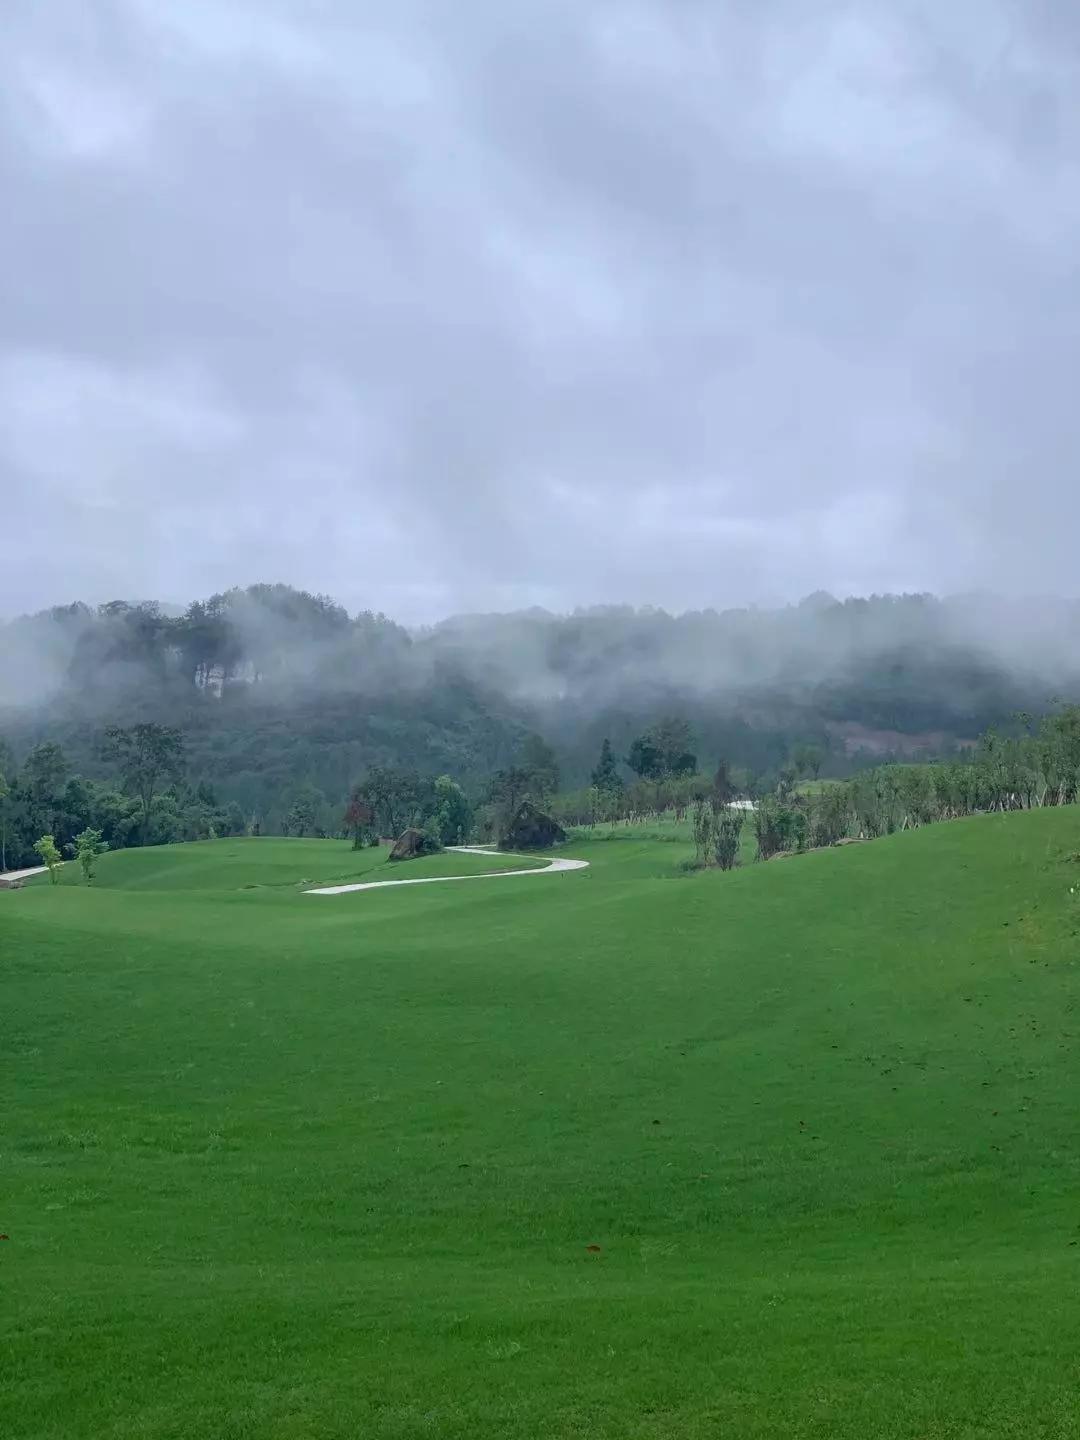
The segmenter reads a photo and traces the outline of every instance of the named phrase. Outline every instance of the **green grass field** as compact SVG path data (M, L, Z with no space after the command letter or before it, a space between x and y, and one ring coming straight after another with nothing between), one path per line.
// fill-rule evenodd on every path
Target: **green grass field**
M490 871L536 868L542 861L495 853L483 855L447 853L402 863L388 864L389 845L353 851L351 845L335 840L305 840L265 837L257 839L228 839L184 845L124 850L100 859L95 883L97 887L160 891L180 890L211 891L264 888L303 890L315 885L440 876L479 874ZM84 886L81 867L69 863L58 870L58 884ZM28 884L49 886L45 875L34 877Z
M570 833L576 840L625 843L629 841L638 844L644 841L656 842L679 847L668 855L669 862L675 858L689 862L695 855L692 816L688 813L680 820L672 810L644 821L618 822L574 827ZM753 814L746 813L744 817L739 846L740 864L747 865L754 863L757 851Z
M226 841L104 857L97 889L41 884L0 895L4 1120L0 1196L0 1433L8 1440L327 1440L348 1437L650 1437L901 1437L1080 1436L1080 862L1080 809L977 818L723 875L676 873L689 844L635 836L571 846L592 868L569 874L310 898L299 882L348 878L370 859L332 841Z

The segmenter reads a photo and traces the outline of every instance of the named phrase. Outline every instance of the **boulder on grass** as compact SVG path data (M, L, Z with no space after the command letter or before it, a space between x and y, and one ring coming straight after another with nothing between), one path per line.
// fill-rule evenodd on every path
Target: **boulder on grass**
M388 858L391 861L407 860L440 852L441 846L430 836L418 828L410 827L396 840Z
M529 801L525 801L516 810L499 842L500 848L506 850L524 849L533 850L547 849L565 841L567 837L563 827L553 818L540 810Z

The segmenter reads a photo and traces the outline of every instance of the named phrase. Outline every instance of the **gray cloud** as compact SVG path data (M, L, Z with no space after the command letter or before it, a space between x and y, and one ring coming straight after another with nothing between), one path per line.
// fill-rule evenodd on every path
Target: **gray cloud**
M888 1L520 0L516 5L275 0L107 0L95 5L22 6L0 54L0 489L0 613L120 594L180 600L234 583L280 578L417 621L455 610L628 599L680 607L791 597L822 586L842 593L905 588L1075 591L1080 411L1071 395L1080 345L1080 292L1072 250L1080 211L1080 22L1066 0Z

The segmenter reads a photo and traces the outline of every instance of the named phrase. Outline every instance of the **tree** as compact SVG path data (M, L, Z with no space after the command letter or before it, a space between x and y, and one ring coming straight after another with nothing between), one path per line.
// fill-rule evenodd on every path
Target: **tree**
M802 743L795 747L792 756L792 762L797 774L801 776L812 776L816 781L819 777L824 759L823 751L816 745L809 743Z
M345 831L352 836L354 850L360 850L374 834L375 808L368 799L362 786L356 784L351 792L344 816Z
M788 851L800 851L805 848L807 836L807 821L805 812L794 804L786 804L778 798L766 797L760 801L754 814L754 826L757 845L757 859L767 860L780 853Z
M738 865L740 840L744 819L744 811L727 806L714 814L712 818L713 831L712 836L713 856L716 864L721 870L728 871L733 869Z
M286 819L287 832L302 838L308 830L315 830L319 811L325 803L325 797L313 786L305 785L296 794Z
M372 767L359 787L374 810L376 823L382 835L399 836L416 817L421 804L425 785L415 770L391 767Z
M810 804L810 841L815 847L830 846L848 834L852 824L852 802L848 786L840 784L832 785L827 784L821 793L813 797Z
M34 747L27 756L22 770L22 782L28 794L36 806L48 806L54 803L61 791L69 769L67 760L61 747L54 742L45 742Z
M643 779L658 781L694 774L697 768L697 756L692 752L693 738L688 722L676 716L669 716L652 726L632 742L627 758L628 765Z
M693 832L695 844L695 863L699 868L708 864L713 832L713 813L709 804L702 799L695 807L693 815Z
M632 742L627 757L627 763L643 781L652 781L655 787L653 802L655 809L660 812L671 803L671 796L664 793L664 786L677 779L684 779L696 773L697 759L691 750L692 738L688 723L680 718L669 716L652 726Z
M718 811L729 805L735 796L735 787L732 781L728 764L726 760L721 759L718 763L717 768L713 777L710 798L714 811Z
M97 857L110 847L102 841L102 831L88 827L75 837L74 844L75 856L82 870L86 884L91 885L94 879Z
M489 784L488 798L497 809L509 815L515 813L522 803L530 794L533 778L530 772L519 766L513 766L496 771Z
M459 844L467 840L472 821L472 810L464 791L450 776L442 775L434 781L435 808L429 823L442 845Z
M0 874L7 869L7 839L8 805L10 794L10 787L3 773L0 773Z
M599 760L591 775L591 785L602 794L610 795L623 789L623 781L618 771L616 759L609 738L605 737L602 743Z
M648 732L632 740L626 759L627 765L643 780L661 780L663 776L663 758L657 746Z
M19 779L25 813L25 822L30 834L46 832L54 834L63 827L60 822L61 796L69 766L62 748L54 742L45 742L34 747L27 756Z
M140 723L127 728L112 726L105 730L104 756L118 764L126 789L138 798L140 809L140 837L143 844L147 843L150 816L159 781L167 778L176 780L182 774L184 759L183 736L179 730L154 723Z
M526 737L521 750L520 767L530 775L530 786L532 795L543 803L548 800L559 788L560 771L557 759L550 745L536 732Z
M56 845L55 838L52 834L42 836L32 847L48 868L50 880L52 884L58 883L58 871L63 859Z
M222 823L221 827L222 833L231 836L237 836L243 834L245 829L245 822L243 812L237 800L231 800L222 813Z

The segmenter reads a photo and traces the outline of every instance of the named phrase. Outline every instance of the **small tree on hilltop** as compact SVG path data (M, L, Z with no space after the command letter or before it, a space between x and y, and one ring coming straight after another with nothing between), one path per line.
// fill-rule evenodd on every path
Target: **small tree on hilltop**
M50 880L52 884L58 883L58 874L59 868L62 863L62 855L57 847L54 835L44 835L34 844L33 849L48 868Z
M75 837L74 844L75 856L81 868L87 885L92 885L95 875L97 858L108 849L108 844L102 841L102 831L88 827Z

